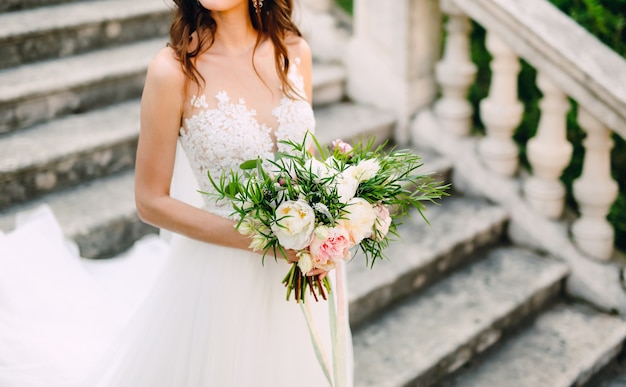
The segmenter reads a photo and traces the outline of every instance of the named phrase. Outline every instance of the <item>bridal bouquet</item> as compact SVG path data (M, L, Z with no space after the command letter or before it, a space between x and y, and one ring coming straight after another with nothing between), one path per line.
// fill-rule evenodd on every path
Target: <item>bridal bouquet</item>
M300 260L293 264L284 279L287 300L294 294L296 302L305 302L305 295L310 293L317 301L319 297L326 299L326 293L331 291L328 277L306 276L313 269L333 270L340 261L350 260L356 250L361 250L369 267L384 256L383 252L401 220L411 208L416 208L426 221L423 213L425 201L434 201L444 195L447 187L417 171L422 164L418 156L410 151L402 150L386 151L384 144L375 148L372 141L353 146L340 140L335 140L330 149L323 148L313 136L320 157L313 157L306 146L306 139L302 143L284 142L292 148L289 152L277 154L274 160L251 160L241 164L241 170L223 174L216 180L209 175L218 199L226 199L232 202L234 213L239 220L235 229L252 239L250 247L256 251L286 256L285 249L293 249Z

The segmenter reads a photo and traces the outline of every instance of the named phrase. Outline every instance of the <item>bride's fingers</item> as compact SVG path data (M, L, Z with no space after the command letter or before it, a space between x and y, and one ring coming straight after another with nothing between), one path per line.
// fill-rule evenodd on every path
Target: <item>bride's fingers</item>
M286 259L288 263L297 263L299 259L299 257L297 257L296 253L294 250L288 249L290 250L284 250L284 254L281 252L277 250L275 254L276 258L279 258Z
M306 273L307 276L314 276L318 275L320 280L324 278L328 273L329 272L323 269L313 269Z
M287 258L290 263L297 263L299 260L299 258L294 250L287 250Z

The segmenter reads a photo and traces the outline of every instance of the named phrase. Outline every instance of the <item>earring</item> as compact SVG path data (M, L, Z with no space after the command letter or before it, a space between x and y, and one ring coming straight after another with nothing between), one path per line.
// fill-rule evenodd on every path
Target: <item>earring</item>
M253 0L255 8L258 14L259 11L260 13L260 11L263 6L263 4L264 0Z

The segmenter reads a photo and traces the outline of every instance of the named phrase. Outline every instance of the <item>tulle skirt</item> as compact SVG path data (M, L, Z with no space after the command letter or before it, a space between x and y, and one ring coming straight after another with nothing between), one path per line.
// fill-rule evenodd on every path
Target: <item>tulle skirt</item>
M260 255L200 242L175 234L168 243L155 236L145 238L124 256L109 261L95 262L81 259L72 245L65 240L50 211L43 207L36 215L24 220L14 232L0 236L0 387L109 386L114 387L295 386L328 386L316 358L300 305L285 300L285 289L280 283L288 268L286 263L267 258L263 267ZM310 299L316 324L328 352L330 347L328 310L326 302L314 303Z

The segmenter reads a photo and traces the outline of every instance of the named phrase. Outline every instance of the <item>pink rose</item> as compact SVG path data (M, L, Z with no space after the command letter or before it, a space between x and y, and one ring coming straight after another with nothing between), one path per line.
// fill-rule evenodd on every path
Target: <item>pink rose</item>
M353 148L350 144L346 143L340 139L337 139L332 142L333 149L337 149L340 153L345 154L352 152Z
M380 204L374 205L374 211L376 215L376 220L374 224L374 233L372 233L371 238L377 241L384 239L388 232L391 224L392 220L390 216L389 210L386 205Z
M313 239L309 247L310 254L315 268L321 268L327 270L334 268L335 262L341 259L348 259L350 256L349 246L350 248L350 240L348 232L344 228L339 226L334 227L320 226L315 229L313 235Z

